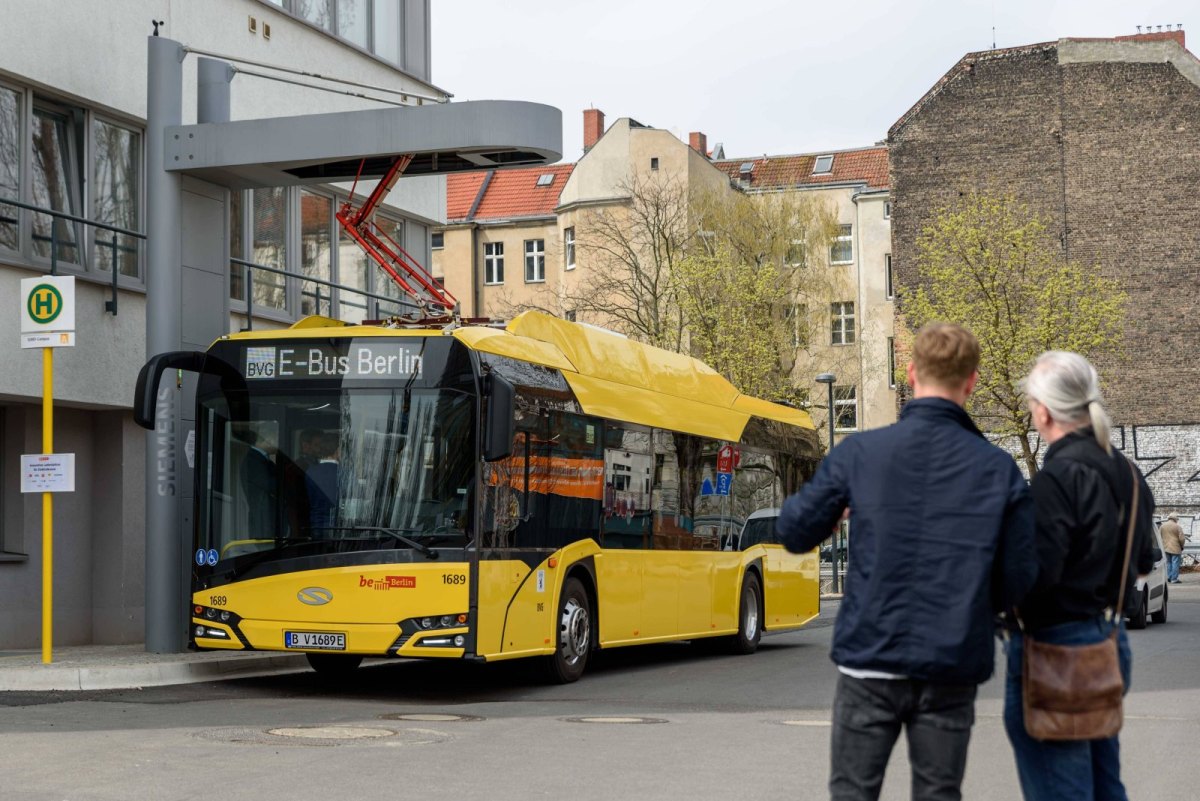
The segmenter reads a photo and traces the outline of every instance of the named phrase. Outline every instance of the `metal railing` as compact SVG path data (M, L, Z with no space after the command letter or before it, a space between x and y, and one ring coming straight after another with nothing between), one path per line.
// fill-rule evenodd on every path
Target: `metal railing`
M118 268L118 252L139 252L137 247L132 248L118 243L118 236L127 236L139 240L144 240L148 237L144 233L89 219L61 211L38 206L13 199L0 198L0 207L10 206L78 224L110 232L113 236L106 243L98 239L94 242L98 248L102 246L110 248L111 258L111 298L105 302L105 311L115 316L118 312L118 296L120 272ZM33 233L32 238L34 242L50 242L50 275L58 275L58 254L61 243L58 234L58 226L51 223L49 236ZM66 242L67 247L81 248L80 242ZM82 258L78 266L83 267Z
M243 276L247 326L245 330L253 330L254 308L254 270L260 270L302 282L310 282L317 285L315 296L317 313L320 313L321 304L323 300L329 303L331 310L335 302L344 302L332 290L327 298L322 297L320 287L324 286L339 293L345 292L382 302L388 305L408 308L418 315L424 313L419 305L411 301L389 296L319 278L307 276L280 268L256 263L231 256L230 262L243 268ZM266 307L274 309L278 307Z

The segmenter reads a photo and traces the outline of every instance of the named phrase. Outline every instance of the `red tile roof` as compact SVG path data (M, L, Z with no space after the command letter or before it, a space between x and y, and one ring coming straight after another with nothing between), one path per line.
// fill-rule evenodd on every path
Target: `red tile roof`
M465 219L468 215L486 175L484 172L452 173L447 177L447 190L446 211L448 219L453 220Z
M493 171L489 173L476 172L452 174L447 177L447 222L451 224L472 221L502 220L553 216L561 192L575 165L572 163L552 166ZM538 186L539 177L548 174L553 177L548 186ZM478 198L478 204L473 217L470 213Z
M872 188L886 188L888 184L888 165L887 148L882 146L855 150L741 159L731 159L714 162L716 167L747 188L782 188L828 184L863 183ZM830 172L817 175L812 175L817 156L832 155L833 159ZM747 164L752 165L749 174L743 173L741 168Z

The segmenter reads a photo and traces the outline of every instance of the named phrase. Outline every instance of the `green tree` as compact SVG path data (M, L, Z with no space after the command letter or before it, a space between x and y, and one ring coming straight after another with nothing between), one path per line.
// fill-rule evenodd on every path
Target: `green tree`
M798 403L807 401L807 392L797 386L793 376L797 362L804 363L813 344L808 334L810 308L820 314L848 291L838 283L843 271L829 270L827 255L837 227L834 209L809 194L785 192L751 196L738 192L700 194L693 202L693 214L698 230L677 272L678 301L688 325L690 351L722 374L742 391L755 396Z
M916 286L900 292L904 321L913 331L930 322L941 321L962 324L978 337L981 347L980 377L970 408L985 430L1001 437L1014 437L1031 476L1037 473L1038 443L1019 382L1039 354L1048 350L1071 350L1103 365L1122 354L1125 295L1118 281L1101 276L1098 269L1065 259L1058 244L1048 234L1047 225L1011 195L972 194L954 206L942 209L918 239L918 279Z

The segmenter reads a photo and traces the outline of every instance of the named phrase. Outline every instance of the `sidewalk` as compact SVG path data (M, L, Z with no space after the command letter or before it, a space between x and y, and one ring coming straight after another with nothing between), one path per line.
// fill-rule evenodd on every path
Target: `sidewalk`
M300 671L309 669L304 655L263 652L242 653L230 652L187 652L175 654L147 654L142 644L109 646L67 646L53 649L53 664L42 665L40 650L0 651L0 692L19 691L66 691L124 689L203 682Z

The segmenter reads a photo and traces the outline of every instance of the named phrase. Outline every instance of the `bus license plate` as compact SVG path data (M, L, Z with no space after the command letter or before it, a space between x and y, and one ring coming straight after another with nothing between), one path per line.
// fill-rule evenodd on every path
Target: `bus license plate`
M342 633L312 632L298 632L286 631L285 636L285 648L316 650L336 650L341 651L346 649L346 635Z

